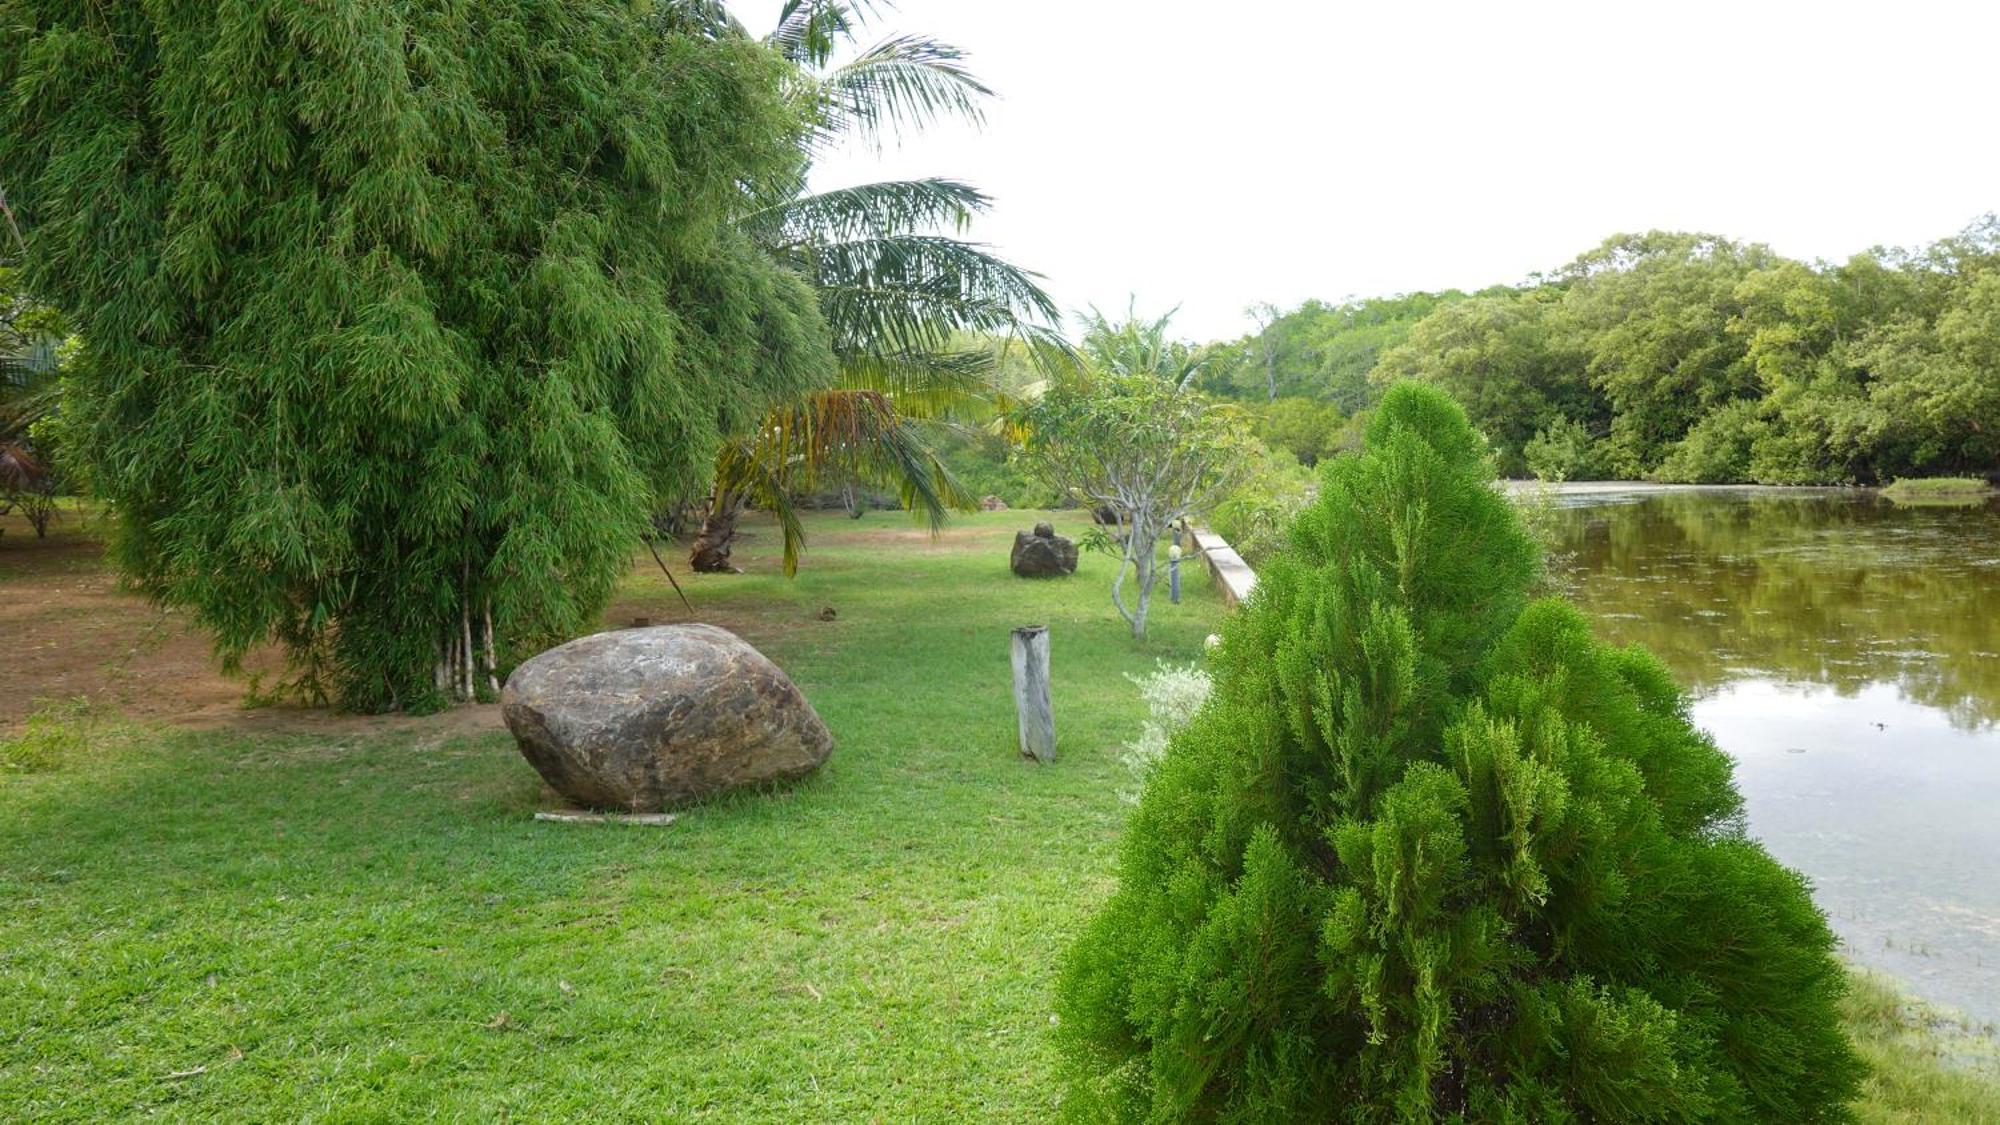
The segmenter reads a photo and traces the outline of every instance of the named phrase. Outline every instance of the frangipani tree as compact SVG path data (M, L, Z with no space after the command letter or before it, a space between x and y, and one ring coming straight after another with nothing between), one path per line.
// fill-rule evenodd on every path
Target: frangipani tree
M1108 506L1118 515L1119 567L1112 584L1112 601L1138 641L1145 638L1159 540L1180 520L1197 517L1228 492L1251 457L1253 440L1237 411L1149 374L1102 374L1086 380L1059 381L1016 414L1025 435L1023 449L1054 488L1093 507ZM1137 583L1136 598L1129 606L1122 593L1128 576Z

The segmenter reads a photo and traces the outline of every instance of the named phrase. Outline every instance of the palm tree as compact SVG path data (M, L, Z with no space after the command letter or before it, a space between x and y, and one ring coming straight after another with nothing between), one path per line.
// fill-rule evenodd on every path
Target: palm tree
M55 510L56 478L45 454L36 448L31 428L55 409L57 380L46 355L30 357L49 337L60 334L61 319L52 309L31 300L18 290L18 269L4 264L5 258L0 256L0 515L21 507L39 537L43 536ZM8 248L19 244L4 194L0 192L0 223L15 236Z
M966 70L960 50L924 36L891 36L836 65L834 55L855 39L872 6L835 0L787 0L777 28L764 40L797 67L794 95L814 125L794 190L741 216L740 230L816 286L840 369L834 385L772 410L756 430L728 442L719 454L704 520L691 548L690 563L697 571L726 571L741 514L752 505L776 512L784 533L784 569L792 574L804 539L794 498L829 483L896 490L906 507L937 529L951 510L973 504L924 438L925 425L965 421L994 413L993 349L966 342L1017 334L1044 351L1067 349L1050 328L1058 313L1034 275L959 237L991 200L969 184L946 178L887 181L811 193L804 176L812 155L849 138L880 145L948 117L978 125L989 90Z
M29 521L38 538L43 537L56 511L57 477L44 452L38 448L31 431L34 424L54 411L56 388L54 372L10 356L0 348L0 515L19 508Z
M1150 320L1141 316L1132 297L1122 320L1113 321L1094 305L1077 315L1083 326L1074 376L1085 381L1099 375L1115 378L1141 377L1163 383L1178 393L1187 392L1211 360L1211 351L1174 338L1169 332L1172 321L1179 311L1179 305ZM1092 502L1092 517L1097 523L1117 528L1118 539L1123 540L1130 515L1114 502L1100 499Z
M1130 302L1124 319L1115 323L1093 305L1081 317L1084 329L1080 350L1094 369L1113 375L1146 375L1168 383L1177 389L1186 390L1207 365L1211 356L1206 351L1169 336L1170 323L1179 310L1178 306L1150 321L1138 315L1135 298Z

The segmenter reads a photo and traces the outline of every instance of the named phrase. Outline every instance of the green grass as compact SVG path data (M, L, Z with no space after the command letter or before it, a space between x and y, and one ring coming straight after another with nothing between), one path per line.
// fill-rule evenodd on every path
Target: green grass
M320 730L288 734L139 728L77 716L40 772L0 772L0 1120L97 1121L142 1116L212 1120L1046 1121L1059 1097L1048 1031L1052 982L1062 951L1109 886L1127 775L1117 758L1143 716L1129 673L1196 655L1221 614L1200 570L1191 566L1183 605L1156 604L1152 643L1135 648L1107 601L1110 562L1088 555L1076 579L1026 583L1006 573L1007 542L1033 513L976 516L936 543L893 516L813 521L813 546L796 583L777 577L768 530L739 552L751 575L682 578L702 618L734 627L793 673L839 740L830 766L795 789L697 807L668 829L535 824L541 786L499 729L465 734L461 716L405 723L388 736L329 719ZM1864 1112L1875 1121L2000 1121L2000 1094L1938 1064L1937 1029L1876 987L1853 1002L1857 1039L1881 1069ZM1061 761L1039 768L1016 756L1006 630L1024 622L1052 625ZM659 575L636 569L608 618L683 616Z
M1047 1032L1056 959L1109 882L1125 772L1116 759L1142 717L1128 673L1196 654L1221 612L1194 568L1182 606L1156 605L1151 644L1135 648L1107 601L1110 562L1090 555L1075 579L1029 583L1006 573L1010 534L1032 514L980 516L937 544L894 515L814 522L815 543L796 583L769 574L770 560L739 550L758 574L682 580L703 617L735 626L794 674L839 742L829 767L792 791L699 807L669 829L535 824L540 784L503 734L259 735L160 731L68 750L57 770L0 777L0 1120L95 1121L146 1114L209 1119L546 1119L750 1121L1045 1120L1056 1100ZM1061 761L1039 768L1017 757L1006 631L1031 621L1051 625ZM662 579L638 570L612 615L681 616Z
M1859 1117L1867 1123L2000 1122L2000 1059L1991 1027L1975 1025L1912 1000L1879 975L1857 971L1843 1009L1857 1049L1872 1071L1864 1088Z
M1933 478L1908 478L1894 481L1883 489L1883 494L1894 501L1961 500L1982 498L1991 495L1993 489L1985 480L1976 478L1937 477Z
M0 737L0 773L11 771L35 772L55 769L71 757L88 749L97 733L100 718L86 699L71 699L43 705L29 715L19 731Z

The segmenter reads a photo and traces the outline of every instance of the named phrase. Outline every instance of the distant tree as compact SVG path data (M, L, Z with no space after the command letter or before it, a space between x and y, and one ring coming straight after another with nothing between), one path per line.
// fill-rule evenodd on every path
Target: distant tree
M1121 560L1110 591L1114 605L1130 625L1134 639L1145 639L1159 541L1177 521L1198 517L1225 494L1250 461L1247 448L1253 442L1235 411L1149 372L1096 373L1090 379L1059 382L1016 414L1025 433L1024 452L1057 491L1094 507L1108 506L1119 516L1115 546ZM1135 601L1128 606L1121 591L1129 573L1138 586Z
M155 600L191 609L229 664L264 640L284 645L301 673L300 687L360 709L432 707L486 689L510 650L517 653L593 626L658 498L698 488L724 435L748 431L774 399L825 381L833 364L813 292L730 223L797 173L802 120L786 93L792 70L763 45L666 21L659 9L611 0L490 0L475 4L323 4L254 0L218 5L0 1L0 171L25 231L27 287L69 313L86 345L62 408L85 436L93 482L117 512L116 561Z
M1395 297L1355 300L1335 306L1311 300L1286 313L1266 304L1252 308L1259 331L1231 345L1208 348L1211 359L1199 382L1212 393L1246 399L1298 397L1327 401L1347 415L1367 409L1379 392L1367 379L1382 354L1403 341L1412 327L1435 309L1463 296L1456 293L1419 293Z
M1856 345L1855 359L1870 372L1869 401L1875 407L1869 431L1877 474L1884 478L1966 472L1984 474L2000 469L2000 268L1965 279L1933 321L1903 317L1875 327Z
M1566 286L1557 314L1557 327L1584 356L1592 382L1613 411L1606 451L1616 473L1630 478L1646 475L1703 414L1737 398L1756 397L1757 385L1742 342L1728 331L1740 308L1736 290L1748 274L1778 261L1766 247L1742 245L1713 235L1657 232L1616 236L1575 260L1559 276Z
M1246 311L1254 320L1258 330L1251 338L1252 363L1262 367L1265 379L1267 401L1275 402L1278 398L1277 379L1277 363L1280 347L1278 336L1273 330L1283 315L1276 306L1268 302L1260 302L1249 307Z
M1871 250L1837 266L1780 261L1750 273L1737 285L1728 333L1740 343L1758 386L1754 407L1740 400L1714 408L1701 418L1657 470L1663 479L1752 480L1769 483L1871 482L1908 474L1989 470L1997 451L1984 437L1992 428L1992 400L1986 389L2000 384L2000 359L1984 345L1992 339L1990 319L1982 315L1981 290L2000 269L2000 224L1988 219L1918 252Z
M1208 352L1171 336L1171 322L1179 308L1171 309L1157 318L1147 319L1138 314L1134 299L1122 320L1114 321L1092 305L1081 317L1084 329L1078 349L1092 370L1116 376L1142 376L1158 380L1176 389L1186 389L1199 377L1211 358Z
M1271 447L1288 451L1303 465L1310 467L1337 452L1346 418L1334 403L1301 397L1283 397L1257 408L1252 413L1254 430L1259 439Z
M1655 474L1665 480L1756 480L1768 483L1813 483L1852 480L1867 473L1868 451L1862 439L1869 423L1865 372L1856 368L1848 341L1866 329L1867 316L1847 280L1847 269L1817 269L1800 262L1782 261L1748 274L1735 290L1736 311L1728 332L1741 340L1746 362L1755 375L1759 397L1724 403L1700 418L1663 461Z
M1844 1121L1861 1073L1836 1011L1846 972L1804 882L1745 834L1728 758L1689 722L1686 699L1654 657L1601 644L1575 608L1527 599L1539 562L1461 409L1437 388L1405 383L1389 389L1369 425L1366 450L1322 469L1319 497L1294 524L1290 550L1264 567L1256 596L1226 627L1208 705L1173 737L1126 829L1118 888L1072 949L1058 991L1059 1034L1071 1070L1064 1110L1080 1121Z
M1444 305L1412 327L1405 342L1385 354L1370 378L1382 385L1413 378L1440 386L1458 400L1493 444L1502 473L1515 476L1526 470L1524 448L1539 430L1566 416L1588 424L1595 405L1579 357L1565 353L1550 327L1554 293L1532 290L1474 297Z
M1523 447L1523 460L1527 469L1539 480L1551 482L1593 478L1601 471L1593 437L1582 422L1559 415L1555 420L1538 431Z
M1838 264L1785 260L1764 247L1701 234L1666 232L1615 236L1549 276L1469 295L1450 292L1325 304L1311 301L1281 315L1259 306L1256 334L1206 349L1212 359L1198 382L1215 393L1249 399L1317 398L1361 417L1381 387L1411 377L1443 386L1465 406L1506 474L1528 471L1527 448L1538 440L1543 468L1579 426L1590 435L1589 462L1566 471L1659 479L1783 483L1877 482L1896 476L1997 471L1989 389L2000 385L1986 291L2000 270L2000 216L1985 216L1955 235L1914 250L1872 249Z

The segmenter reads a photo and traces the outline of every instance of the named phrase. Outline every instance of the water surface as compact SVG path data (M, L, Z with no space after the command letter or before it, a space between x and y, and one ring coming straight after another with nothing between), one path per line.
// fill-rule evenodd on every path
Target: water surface
M1694 696L1693 716L1736 761L1751 830L1782 861L1806 873L1851 959L1902 977L1915 992L1986 1021L2000 1021L2000 506L1902 507L1861 490L1608 489L1598 485L1556 495L1557 577L1610 641L1643 644L1664 659Z

